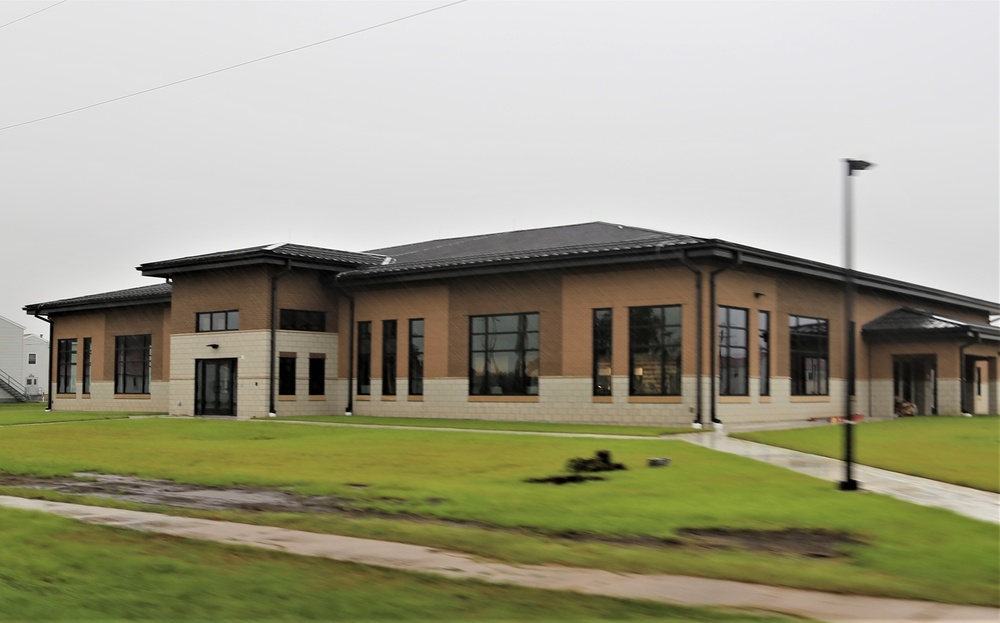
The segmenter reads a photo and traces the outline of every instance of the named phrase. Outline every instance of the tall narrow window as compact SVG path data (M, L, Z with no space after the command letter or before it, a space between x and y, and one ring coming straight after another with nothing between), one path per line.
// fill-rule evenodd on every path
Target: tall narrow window
M36 364L36 354L34 353L29 353L28 355L28 359L27 363L30 365Z
M383 320L382 361L382 395L391 396L396 394L396 375L397 353L397 320Z
M310 396L321 396L325 395L325 354L311 353L309 361L309 378L308 383Z
M92 338L86 337L88 338L83 338L83 353L82 388L82 394L91 394L92 341Z
M476 316L470 318L470 395L537 395L539 390L540 353L539 348L539 313L517 313L504 315Z
M409 344L408 367L408 391L409 395L419 396L423 395L424 362L424 319L409 319Z
M593 396L612 396L612 309L594 309L592 321L593 341Z
M758 314L758 339L759 361L759 395L764 396L770 395L770 313L766 311L760 311Z
M60 339L57 345L57 393L66 394L75 393L76 387L77 345L77 339Z
M664 306L633 307L629 309L629 337L630 395L681 395L681 306Z
M748 395L748 311L741 308L718 306L717 325L719 333L719 394L723 396L739 396Z
M279 357L279 377L278 381L279 395L291 396L296 394L296 358L295 353L281 353Z
M357 395L370 395L371 391L371 365L372 327L371 321L362 321L358 323L358 345L357 362L358 366L357 379Z
M791 315L789 319L790 341L790 361L791 395L828 395L829 353L829 335L828 320L824 319Z
M150 394L151 348L151 334L139 335L117 336L116 341L115 394Z

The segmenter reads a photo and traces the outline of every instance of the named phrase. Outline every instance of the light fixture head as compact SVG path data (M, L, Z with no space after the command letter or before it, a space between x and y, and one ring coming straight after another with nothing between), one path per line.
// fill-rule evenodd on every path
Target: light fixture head
M219 348L219 344L215 343L211 343L206 346L213 349L217 349Z
M863 160L845 159L844 161L847 165L847 173L850 177L856 171L862 171L874 167L874 164Z

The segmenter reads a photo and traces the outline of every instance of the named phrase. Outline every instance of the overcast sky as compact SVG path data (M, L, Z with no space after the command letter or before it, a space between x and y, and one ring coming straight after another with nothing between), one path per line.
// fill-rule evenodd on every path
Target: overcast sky
M139 263L284 241L356 251L430 239L600 220L727 241L842 265L843 157L870 160L878 166L856 177L856 269L989 300L1000 300L1000 164L998 3L994 1L758 1L566 2L470 0L460 4L210 76L52 119L0 130L1 263L0 314L43 333L48 326L23 314L25 304L157 283L133 270ZM0 2L0 127L15 125L321 41L448 4L442 2L138 1Z

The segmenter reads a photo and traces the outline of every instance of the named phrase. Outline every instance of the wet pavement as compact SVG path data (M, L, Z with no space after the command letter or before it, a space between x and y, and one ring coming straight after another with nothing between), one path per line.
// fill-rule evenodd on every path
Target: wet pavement
M55 514L88 523L218 542L251 546L294 554L367 564L413 572L429 573L456 579L473 579L486 582L697 606L711 606L784 613L838 623L893 623L900 622L957 623L961 622L994 623L1000 619L1000 609L883 598L834 594L729 581L669 575L643 575L553 566L521 566L485 561L470 555L414 545L227 522L4 496L0 496L0 505Z
M994 523L1000 523L1000 494L973 489L862 465L854 464L852 468L852 476L859 484L859 489L886 495L915 504L926 506L944 508L965 516ZM700 446L765 462L832 482L839 482L845 480L845 470L843 461L732 438L720 432L678 435L677 438Z

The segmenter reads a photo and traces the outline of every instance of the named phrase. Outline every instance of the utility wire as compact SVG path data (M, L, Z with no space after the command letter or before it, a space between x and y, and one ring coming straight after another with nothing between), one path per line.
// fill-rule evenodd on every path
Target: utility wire
M5 24L0 25L0 29L4 28L13 24L21 21L62 4L69 0L60 0L60 1L34 12L12 21Z
M314 47L417 17L464 3L470 0L457 0L457 1L394 19L319 41L236 64L172 82L127 94L73 109L6 126L0 127L0 132L19 127L75 113L122 100L196 80L266 60Z

